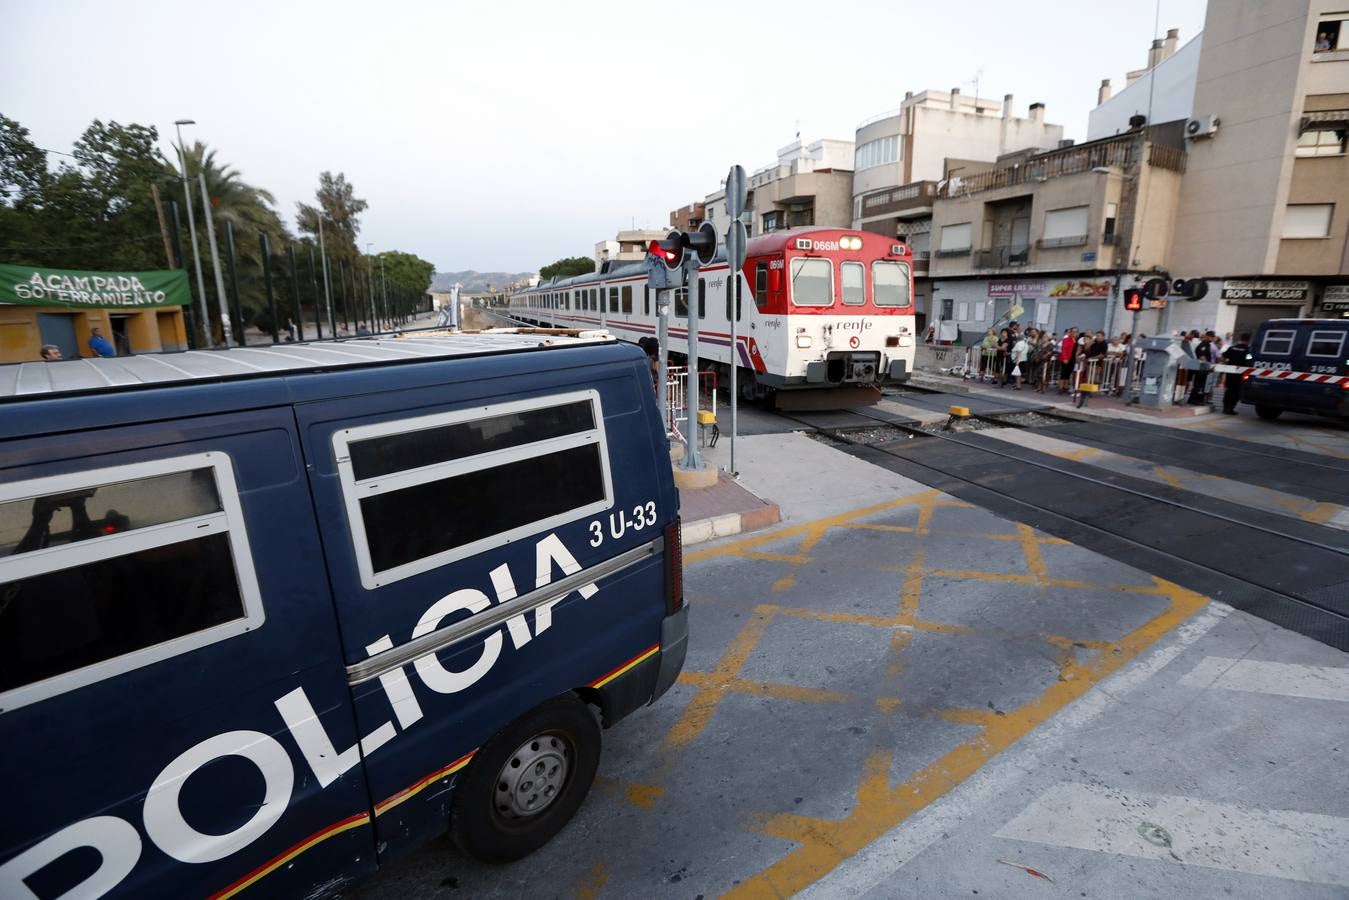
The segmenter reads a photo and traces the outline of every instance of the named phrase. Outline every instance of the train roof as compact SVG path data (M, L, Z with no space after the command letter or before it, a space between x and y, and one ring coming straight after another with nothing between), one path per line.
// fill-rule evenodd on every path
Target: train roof
M347 369L383 363L485 356L553 348L611 343L615 341L606 331L512 328L470 332L426 331L384 336L115 357L17 363L0 366L0 400L36 399L59 395L215 380L226 380L318 370Z

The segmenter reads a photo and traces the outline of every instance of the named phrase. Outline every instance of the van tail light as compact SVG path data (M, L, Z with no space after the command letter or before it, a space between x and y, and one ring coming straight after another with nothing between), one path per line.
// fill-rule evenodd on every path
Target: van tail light
M681 528L681 519L677 517L664 529L665 561L666 610L668 615L679 611L684 605L683 582L683 562Z

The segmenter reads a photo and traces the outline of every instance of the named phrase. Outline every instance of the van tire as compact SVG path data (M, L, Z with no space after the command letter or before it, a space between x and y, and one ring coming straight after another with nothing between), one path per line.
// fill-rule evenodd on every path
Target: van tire
M600 758L601 728L591 708L571 694L549 700L520 717L488 741L475 755L464 780L455 793L451 811L450 833L457 847L466 854L486 863L506 863L522 858L545 844L567 824L582 804L594 780ZM523 807L536 797L542 810L532 813ZM538 771L537 781L511 770ZM533 790L541 783L544 791Z
M1283 411L1283 408L1260 404L1256 404L1255 410L1259 418L1271 421L1277 419Z

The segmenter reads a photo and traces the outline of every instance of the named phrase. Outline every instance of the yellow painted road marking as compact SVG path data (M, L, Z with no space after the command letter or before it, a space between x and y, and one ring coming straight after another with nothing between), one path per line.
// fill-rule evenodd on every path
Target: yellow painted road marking
M596 863L573 891L577 900L595 900L599 897L601 892L610 879L610 873L608 867L602 863Z

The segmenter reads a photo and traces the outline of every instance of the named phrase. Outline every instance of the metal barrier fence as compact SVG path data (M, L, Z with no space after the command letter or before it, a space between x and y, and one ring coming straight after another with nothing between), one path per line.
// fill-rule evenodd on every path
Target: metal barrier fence
M688 366L668 366L667 371L667 398L666 421L667 436L684 444L687 440L686 435L693 433L688 424L689 417L686 403L688 370ZM704 411L717 409L717 382L716 373L711 371L699 371L699 409Z

